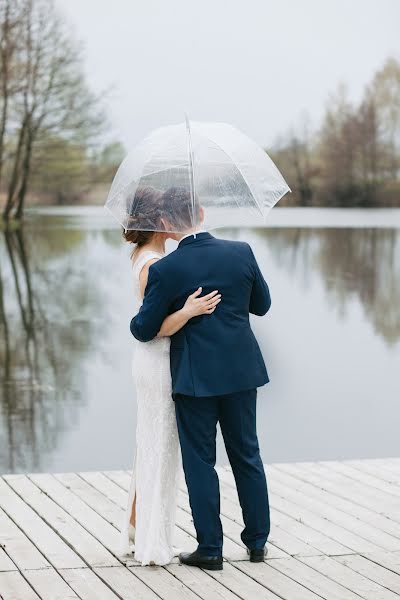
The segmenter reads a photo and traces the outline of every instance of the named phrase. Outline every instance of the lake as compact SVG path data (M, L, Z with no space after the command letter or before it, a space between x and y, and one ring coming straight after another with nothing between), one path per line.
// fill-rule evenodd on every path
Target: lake
M265 318L253 317L252 323L268 366L271 382L259 390L258 427L262 455L265 462L400 456L400 210L377 210L279 209L272 210L270 227L217 231L219 237L246 240L251 244L271 290L272 308ZM0 402L0 472L16 472L118 469L131 468L135 433L135 394L131 373L133 342L130 332L132 289L129 249L121 240L120 231L101 208L31 210L23 230L0 234L0 345L1 367ZM220 435L218 439L218 462L227 462Z

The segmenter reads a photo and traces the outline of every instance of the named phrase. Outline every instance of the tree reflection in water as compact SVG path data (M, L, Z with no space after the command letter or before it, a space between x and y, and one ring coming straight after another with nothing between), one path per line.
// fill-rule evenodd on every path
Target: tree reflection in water
M32 227L26 232L22 229L3 232L0 249L0 352L1 362L0 435L1 457L0 468L2 472L13 472L17 470L33 471L39 469L42 456L49 454L60 441L60 437L78 418L78 409L86 400L79 391L83 380L82 359L90 351L90 342L96 322L92 317L91 311L99 299L99 289L88 277L92 270L82 265L88 233L77 229L46 228L45 233L39 227Z
M351 301L356 297L360 302L367 320L388 345L394 344L400 340L400 231L395 229L305 229L283 229L257 230L257 234L265 238L271 253L279 267L284 269L303 286L307 287L312 267L319 272L330 303L337 311L339 316L344 316Z

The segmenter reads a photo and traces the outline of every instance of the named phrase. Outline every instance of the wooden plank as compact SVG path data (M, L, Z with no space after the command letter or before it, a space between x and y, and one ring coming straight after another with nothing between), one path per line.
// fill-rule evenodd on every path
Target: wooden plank
M65 510L51 498L42 491L29 479L22 475L6 476L8 484L24 499L25 503L32 507L40 516L47 523L56 531L59 536L63 538L84 561L91 566L114 566L120 563L106 548ZM63 487L50 475L44 475L41 479L42 485L51 478L58 486ZM86 512L86 517L90 523L91 516ZM61 491L63 494L71 493L65 489ZM74 504L66 502L71 510ZM80 568L85 564L79 564Z
M191 591L190 588L185 585L168 571L162 567L130 567L130 571L160 597L164 600L197 600L198 596Z
M335 493L326 491L316 486L274 466L270 466L268 471L272 474L274 482L277 478L287 484L294 490L298 490L309 497L316 498L330 506L333 506L354 517L375 527L400 539L400 524L393 521L388 518L360 505L339 496Z
M77 474L88 483L122 508L124 508L127 502L127 497L125 491L119 486L113 482L101 472L82 472Z
M300 600L320 600L320 596L305 587L266 563L257 563L243 562L241 563L234 563L234 566L242 571L250 577L271 591L284 600L293 600L298 598Z
M130 473L131 472L114 470L115 471L106 471L102 472L104 476L108 477L109 479L118 485L123 489L125 489L125 491L128 491L129 487L127 489L126 485L127 487L126 481L130 479Z
M276 511L272 511L271 516L272 519L271 528L267 544L268 552L267 559L275 558L277 557L271 554L270 549L278 547L284 551L285 556L278 556L278 558L282 558L290 556L307 556L320 555L322 551L302 540L294 535L296 527L293 526L290 533L277 524L275 517L277 513ZM308 528L304 527L299 524L299 529L307 530L308 539L309 539ZM299 532L298 535L302 535Z
M132 573L128 568L122 567L105 567L101 568L93 568L94 572L123 600L160 600L160 597L157 595ZM143 569L146 567L139 567Z
M258 600L277 600L280 598L271 591L263 586L240 570L228 563L224 563L224 569L221 571L207 571L208 575L212 577L213 579L244 600L254 600L255 598ZM270 563L279 562L286 559L276 559Z
M93 557L89 560L102 561L95 563L91 562L88 564L99 566L116 566L122 564L114 556L117 550L119 538L119 534L118 530L99 515L89 506L81 500L78 496L68 489L52 475L42 474L30 476L31 481L44 492L66 513L73 519L78 527L84 528L86 538L89 544L89 550L94 553Z
M331 505L317 497L314 497L295 488L282 478L279 473L270 468L274 475L272 479L272 486L273 492L286 499L305 509L323 517L329 521L357 535L364 540L371 542L375 547L391 551L400 550L400 539L393 536L378 529L374 526L348 514L335 506Z
M73 568L86 566L82 560L58 535L54 530L37 515L35 511L22 500L9 486L1 477L0 479L0 505L12 521L17 524L27 537L55 568ZM32 554L32 561L39 561L38 555Z
M349 567L358 573L367 577L377 583L394 592L400 596L400 575L371 561L364 557L356 555L335 557L334 559Z
M342 563L338 567L338 562L332 558L320 556L321 557L302 557L300 560L320 573L322 573L334 581L342 585L346 588L353 591L366 600L398 600L398 595L385 588L368 578L356 572Z
M313 463L312 468L316 465L320 468L324 475L329 481L333 481L346 487L351 486L351 489L356 489L360 495L366 498L377 507L383 506L386 512L390 513L391 517L400 519L400 503L398 497L385 490L383 490L371 484L371 477L343 464L332 461L322 461L317 463ZM380 480L373 478L375 482ZM377 512L382 512L379 508Z
M219 467L221 488L221 519L224 530L224 569L218 572L205 571L178 564L176 559L167 567L142 567L129 558L124 562L114 556L130 483L130 473L122 472L13 475L0 478L0 537L6 548L0 548L0 593L4 594L2 584L9 594L3 600L56 600L61 599L100 600L161 600L235 600L239 599L282 600L392 600L400 596L400 522L397 518L397 494L390 493L392 473L400 475L400 461L387 463L386 459L382 464L378 461L347 461L335 464L307 463L268 466L272 526L269 545L272 550L264 563L250 564L240 537L243 526L242 515L231 470ZM186 486L182 483L178 496L177 527L184 550L192 550L197 546ZM94 555L93 542L112 557L113 564L93 563L94 569L88 568ZM332 557L322 555L333 549Z
M81 600L118 600L118 596L89 568L83 568L81 569L66 569L58 571L62 577L75 592Z
M106 525L107 532L112 531L112 538L118 537L118 533L124 514L124 510L105 496L82 478L74 473L65 473L61 474L54 474L54 476L61 484L72 492L106 521L115 528L111 529ZM101 521L102 529L105 524ZM82 505L78 503L81 509ZM128 500L126 498L125 505ZM33 482L36 479L32 478Z
M320 464L339 473L346 476L374 489L378 490L382 498L387 498L386 502L392 505L392 504L399 505L400 489L397 485L387 482L382 479L353 467L346 462L328 461L322 461Z
M12 571L17 570L17 568L5 551L0 544L0 572L7 571ZM1 544L3 544L3 540L0 536L1 542Z
M305 587L326 600L359 600L360 596L352 591L347 589L340 584L334 581L300 561L311 559L311 557L303 557L298 559L297 558L281 559L269 563L271 567L278 570Z
M26 578L42 600L79 600L78 596L71 588L53 568L48 568L50 569L27 570L23 573Z
M117 555L119 562L128 566L140 564L134 558L134 554L126 555L118 555L119 541L115 536L119 537L119 528L121 524L123 515L123 511L122 507L111 501L83 478L78 476L81 474L69 473L63 474L55 474L54 477L63 485L79 498L99 515L103 519L113 526L112 538L111 542L108 535L109 530L105 532L106 538L100 534L100 541L109 548L110 552ZM109 484L116 487L122 494L125 494L125 501L121 503L125 506L127 502L127 494L104 476L104 478ZM95 535L98 535L98 530L94 529ZM114 528L117 533L115 535Z
M400 475L400 459L398 458L392 458L388 459L381 459L381 463L384 467L397 475ZM378 461L380 459L372 459L374 463Z
M1 600L39 600L39 597L21 574L17 571L10 571L6 572L0 572L0 596Z
M395 470L391 470L383 461L377 464L373 461L357 460L351 460L344 463L356 469L374 476L392 485L400 486L400 472L396 474Z
M37 569L50 567L50 564L34 545L15 524L1 508L0 511L0 537L1 543L7 553L7 559L13 565L13 569L4 568L7 563L3 563L0 555L0 571L11 570L18 568L21 570L26 569ZM6 553L3 551L3 555Z
M375 512L398 522L400 522L400 512L397 506L392 503L388 504L386 494L383 498L378 490L347 477L318 463L306 464L306 465L298 463L293 465L284 464L280 464L278 468L286 471L327 491L332 492L343 498L350 500Z
M173 565L168 565L164 568L169 572L186 586L199 597L205 600L237 600L239 597L224 586L209 576L204 570L179 564L180 565L175 564Z
M362 554L364 557L375 563L380 565L389 570L399 575L400 575L400 553L379 552L381 553Z
M279 506L279 512L283 512L287 515L303 523L313 529L320 532L355 552L366 551L364 552L378 551L383 548L353 533L350 530L332 521L320 516L311 510L302 506L296 504L282 495L277 496L273 495L271 503L275 507Z

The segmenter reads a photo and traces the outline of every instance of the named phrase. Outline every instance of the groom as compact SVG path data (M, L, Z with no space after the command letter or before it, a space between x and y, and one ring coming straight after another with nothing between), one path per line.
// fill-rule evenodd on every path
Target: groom
M223 298L214 313L193 318L171 338L171 364L172 388L185 475L198 543L198 549L192 553L183 553L178 557L182 563L212 570L222 570L222 551L223 535L220 517L219 479L214 468L216 459L216 427L219 422L236 484L245 525L240 537L248 549L250 560L257 563L264 560L270 527L269 506L266 479L260 455L256 429L256 404L257 388L268 382L268 375L260 350L249 323L249 313L264 315L269 309L271 302L268 288L248 243L219 240L201 229L204 209L196 207L198 228L192 229L193 217L190 193L181 188L171 188L163 196L166 229L187 232L174 238L180 241L176 250L150 267L143 305L131 322L131 333L141 342L149 341L156 336L166 315L182 308L188 295L202 285L204 295L218 289Z

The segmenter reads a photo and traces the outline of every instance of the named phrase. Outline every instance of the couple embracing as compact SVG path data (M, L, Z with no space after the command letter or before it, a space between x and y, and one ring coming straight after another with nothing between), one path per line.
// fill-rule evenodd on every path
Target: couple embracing
M259 449L256 427L256 406L257 388L268 382L268 375L260 350L249 323L249 314L264 315L271 305L269 290L248 243L222 240L201 229L204 217L202 206L198 206L193 210L190 191L183 188L172 188L162 194L153 187L140 187L134 197L137 209L132 229L124 232L125 240L135 245L132 253L136 315L129 326L135 339L133 371L137 395L137 430L133 473L121 535L121 553L128 553L134 544L135 558L143 564L168 564L178 552L173 543L178 488L182 462L198 544L196 552L179 554L180 563L213 570L222 570L223 534L220 518L219 479L215 470L216 452L216 428L219 423L236 484L245 526L241 538L253 563L264 560L270 527L269 506L266 479ZM165 242L168 237L180 242L176 250L165 256Z

